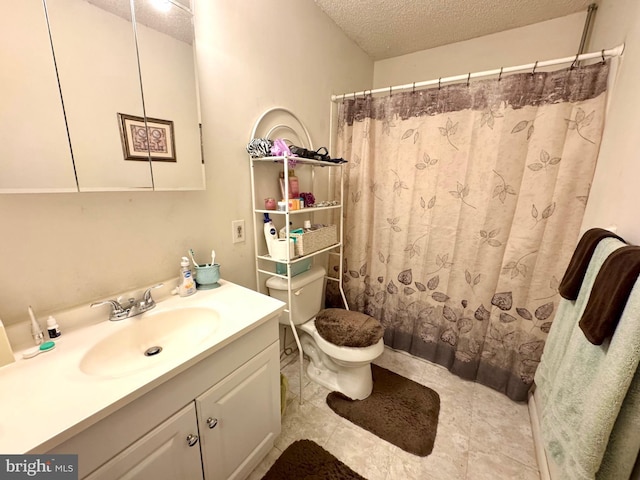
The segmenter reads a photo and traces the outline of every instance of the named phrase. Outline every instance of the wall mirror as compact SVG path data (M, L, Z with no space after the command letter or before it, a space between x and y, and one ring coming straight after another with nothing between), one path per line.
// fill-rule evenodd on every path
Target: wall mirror
M133 0L138 48L145 109L149 130L154 188L158 190L204 189L204 176L201 152L199 121L199 108L196 75L193 20L188 0ZM173 154L172 159L163 158L163 149L165 141ZM170 121L172 128L155 130L154 126L163 124ZM154 133L161 139L158 146L154 145ZM171 138L161 138L164 132ZM170 148L173 143L176 149Z
M116 190L121 189L152 189L152 179L149 161L124 161L117 113L121 112L140 117L144 116L135 40L128 0L112 1L105 3L111 10L84 0L46 0L49 24L71 144L80 191Z
M2 60L13 65L13 56L22 58L28 68L4 69L1 78L17 91L10 109L4 110L0 117L0 129L3 140L0 179L0 192L31 191L193 190L204 188L204 172L201 155L198 102L193 44L193 22L188 0L45 0L46 12L41 2L21 2L18 11L14 10L1 21ZM21 32L30 45L37 44L38 48L23 48L16 38Z

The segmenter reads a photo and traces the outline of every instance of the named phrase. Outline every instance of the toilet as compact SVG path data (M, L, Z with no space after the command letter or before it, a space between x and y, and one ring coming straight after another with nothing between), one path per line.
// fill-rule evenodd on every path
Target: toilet
M303 352L310 360L307 372L311 380L333 391L337 391L354 400L363 400L371 394L373 386L370 363L383 353L384 345L381 334L373 336L372 344L364 346L345 346L330 341L325 338L339 337L344 332L336 331L334 335L327 335L327 329L341 330L342 319L355 319L359 321L365 318L377 329L381 329L379 322L359 312L351 312L340 309L332 309L322 310L322 303L326 270L316 265L306 272L291 278L292 318L298 334ZM265 282L271 296L288 304L288 279L273 276ZM285 312L280 318L281 324L290 326L289 314ZM316 316L318 317L324 337L318 331L316 324ZM326 318L332 320L327 325ZM334 320L331 315L339 318Z

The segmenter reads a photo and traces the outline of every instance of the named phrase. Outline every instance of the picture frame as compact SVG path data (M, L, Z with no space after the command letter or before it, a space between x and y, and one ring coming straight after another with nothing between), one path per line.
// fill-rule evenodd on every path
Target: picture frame
M145 118L128 114L118 113L118 119L123 150L124 160L143 161L154 161L177 162L175 151L175 141L173 121L147 117L145 122Z

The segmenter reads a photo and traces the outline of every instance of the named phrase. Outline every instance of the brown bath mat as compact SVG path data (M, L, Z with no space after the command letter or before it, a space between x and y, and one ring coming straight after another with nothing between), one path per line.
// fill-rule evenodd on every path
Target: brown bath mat
M369 397L363 400L352 400L338 392L331 392L327 397L327 403L334 412L383 439L410 453L424 457L432 452L437 430L437 425L440 406L440 399L436 392L415 382L376 365L372 364L373 392Z
M262 480L337 480L366 480L323 448L311 440L297 440L284 451L265 475Z

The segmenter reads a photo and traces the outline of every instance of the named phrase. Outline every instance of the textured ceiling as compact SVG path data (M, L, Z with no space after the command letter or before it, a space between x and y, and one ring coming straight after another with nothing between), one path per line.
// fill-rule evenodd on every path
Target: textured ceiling
M528 25L586 10L594 0L315 0L316 4L357 44L374 60L380 60Z
M170 4L173 3L181 5L189 11L191 7L190 0L171 0L171 2L164 0L134 0L134 5L136 18L136 22L171 36L188 44L192 44L193 40L193 32L192 17L189 12ZM119 0L85 0L85 1L122 18L131 22L131 13L129 1ZM157 4L166 4L166 9L158 10Z

